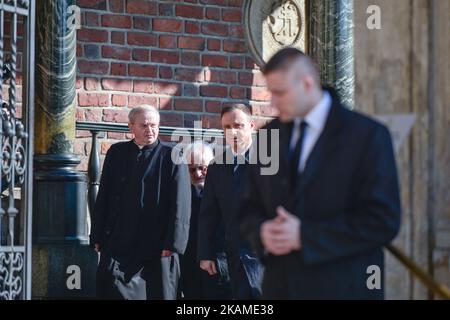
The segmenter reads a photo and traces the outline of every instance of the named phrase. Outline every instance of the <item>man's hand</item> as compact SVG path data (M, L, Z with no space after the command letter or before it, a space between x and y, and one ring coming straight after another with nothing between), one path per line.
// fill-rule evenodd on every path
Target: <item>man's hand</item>
M161 257L168 257L172 255L172 251L168 250L162 250Z
M260 234L261 240L263 245L268 252L274 255L284 255L288 254L292 251L299 250L301 249L300 236L300 221L298 218L287 211L282 207L277 207L277 217L271 220L266 221L261 225Z
M94 244L94 248L96 252L100 252L101 251L100 244L96 243Z
M201 260L200 263L200 268L205 271L208 272L209 275L213 275L217 274L217 271L215 262L211 260Z

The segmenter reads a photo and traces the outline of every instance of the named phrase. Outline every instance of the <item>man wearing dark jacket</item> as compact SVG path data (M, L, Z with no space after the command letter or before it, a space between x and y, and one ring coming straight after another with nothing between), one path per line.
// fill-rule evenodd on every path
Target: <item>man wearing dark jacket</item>
M199 266L197 250L198 228L198 218L203 195L203 191L209 163L211 162L214 157L213 149L210 145L202 141L195 141L186 148L184 155L188 165L191 182L191 213L188 245L184 254L181 258L181 277L180 281L184 299L194 300L199 299L231 299L231 294L228 280L229 276L226 268L218 268L216 275L210 275ZM214 238L214 245L218 257L215 260L219 262L224 261L223 265L226 265L226 259L219 260L224 256L224 239L223 222L220 222L220 226Z
M172 162L172 147L158 140L160 116L157 110L150 106L141 106L131 109L129 116L129 127L134 136L133 140L112 145L108 151L104 163L100 187L92 218L91 242L101 254L97 277L97 290L99 298L112 299L116 298L137 299L172 299L177 297L179 270L178 255L184 252L188 240L190 196L189 179L186 165Z
M252 166L248 172L240 213L242 235L246 237L261 256L266 266L263 285L263 297L271 299L380 299L384 298L383 269L384 261L383 246L389 243L398 233L400 222L400 205L397 172L390 134L385 126L343 106L331 90L321 89L318 73L311 59L295 48L286 48L274 55L264 68L268 88L272 94L272 102L279 112L279 116L263 129L279 133L279 139L268 140L269 150L278 142L280 153L280 170L274 175L261 175L261 165ZM380 277L381 286L373 285L370 276ZM380 270L380 274L372 274L373 270Z
M239 237L239 222L238 211L244 176L246 169L251 166L255 155L252 136L254 125L250 109L246 105L236 104L223 108L221 115L221 121L225 136L227 147L223 153L217 155L208 168L199 218L198 254L200 261L200 267L211 275L217 274L215 238L222 220L225 228L225 249L230 277L233 299L251 299L258 298L260 294L260 287L259 282L261 270L259 263L251 251L247 242Z

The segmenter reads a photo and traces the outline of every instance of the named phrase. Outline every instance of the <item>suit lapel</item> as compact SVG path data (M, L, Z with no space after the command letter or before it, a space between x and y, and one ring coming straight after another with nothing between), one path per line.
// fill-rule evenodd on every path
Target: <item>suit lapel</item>
M323 166L328 156L340 146L341 140L336 138L341 125L341 117L343 110L337 99L333 99L333 103L330 110L324 129L309 156L304 169L299 178L300 180L290 199L294 207L302 192L312 180L319 170L321 166Z

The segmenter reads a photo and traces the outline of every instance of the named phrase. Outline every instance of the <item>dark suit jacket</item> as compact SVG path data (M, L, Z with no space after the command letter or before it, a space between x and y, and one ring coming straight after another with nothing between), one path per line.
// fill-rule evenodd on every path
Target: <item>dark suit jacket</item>
M216 240L222 219L225 227L225 250L228 255L239 255L240 248L248 248L249 246L245 240L240 240L238 212L241 193L242 181L244 177L244 173L250 165L248 163L240 164L241 173L235 184L233 180L233 164L225 163L227 159L232 161L232 155L230 149L226 148L225 152L217 156L210 164L208 168L200 211L199 218L198 251L198 256L199 260L215 260L217 252L221 250L217 246Z
M139 223L138 230L129 230L130 235L135 241L132 249L133 259L130 263L130 272L141 266L143 261L159 259L163 248L180 254L184 253L188 239L191 199L189 177L186 164L178 165L171 160L172 146L161 141L155 149L154 153L142 178L142 204L139 210ZM131 215L135 212L125 212L121 208L136 208L136 204L129 204L123 203L124 189L130 176L130 155L134 142L130 141L113 144L108 151L104 163L100 187L93 214L91 233L91 243L99 243L103 251L111 253L124 244L115 242L112 234L116 228L122 228L116 222L119 214Z
M383 272L383 245L388 244L398 233L400 222L400 205L397 172L390 134L385 126L342 106L333 93L333 102L323 131L308 159L295 190L289 190L287 153L290 137L288 126L277 119L268 124L265 129L280 129L280 168L275 176L260 175L261 165L253 166L248 171L241 209L241 231L263 258L266 267L262 295L268 298L359 299L382 298L384 290L368 290L366 284L369 275L366 271L370 265L378 265ZM301 219L301 251L282 256L265 255L259 236L260 227L263 222L276 216L276 208L280 204Z

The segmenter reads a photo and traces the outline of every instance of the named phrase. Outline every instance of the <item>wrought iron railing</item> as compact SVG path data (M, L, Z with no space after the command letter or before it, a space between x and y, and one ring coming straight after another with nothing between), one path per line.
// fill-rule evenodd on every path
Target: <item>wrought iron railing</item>
M77 130L90 131L92 135L92 142L88 165L88 205L90 213L93 208L98 191L100 180L100 157L98 145L98 134L101 132L111 132L130 133L127 124L109 123L81 122L77 122L76 126ZM403 266L407 268L410 273L422 282L433 295L443 299L450 300L450 290L446 285L438 283L424 270L420 267L401 250L391 244L385 247L397 260L401 262ZM193 137L215 137L222 138L224 133L220 130L210 129L194 129L188 128L166 127L162 126L160 129L160 136L164 136L169 137L178 132L188 132Z
M1 174L0 187L2 198L0 209L0 300L30 299L31 295L32 197L32 192L34 112L34 57L35 1L23 0L0 0L0 99L2 116L0 120L0 170ZM20 99L19 80L20 76L23 80L22 87L22 117L19 116ZM23 47L19 48L19 27L21 23L23 27ZM9 86L7 96L3 96L3 90L4 86ZM9 33L5 32L6 23L10 24ZM9 40L9 49L7 54L5 43Z

